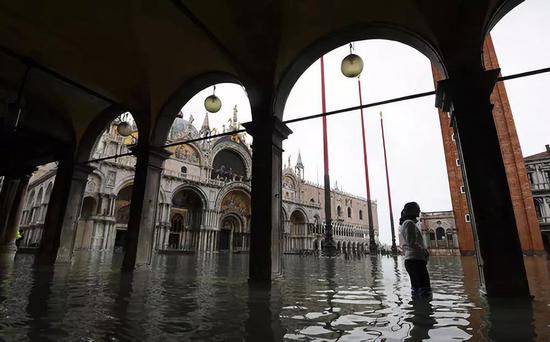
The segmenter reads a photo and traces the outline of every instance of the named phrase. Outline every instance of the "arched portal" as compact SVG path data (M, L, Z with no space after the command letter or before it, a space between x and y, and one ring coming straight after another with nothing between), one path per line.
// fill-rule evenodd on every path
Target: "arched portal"
M117 224L122 225L127 225L129 218L129 213L133 188L133 185L128 185L120 190L116 197L115 204L115 219Z
M229 251L234 250L237 248L242 247L242 242L241 237L239 232L241 227L241 224L237 218L233 215L230 215L223 218L221 222L219 242L219 251Z
M171 221L171 228L167 247L171 248L189 250L196 250L199 246L200 232L204 206L202 197L195 188L185 187L176 191L172 198Z
M245 251L249 249L249 239L250 203L250 196L244 189L235 189L228 192L221 201L220 206L220 212L224 215L220 223L220 230L218 240L218 250Z
M307 220L304 214L301 210L296 210L291 213L290 219L290 251L297 253L303 250L307 249Z
M92 248L93 240L93 233L94 223L92 217L96 214L97 210L97 202L95 198L87 196L83 200L80 218L77 227L76 235L74 245L74 250L88 250Z
M133 187L132 185L127 185L120 190L117 195L115 201L115 224L116 232L114 245L115 251L124 249L126 245L127 233L127 226L129 219L131 199L132 195Z
M179 213L177 213L172 216L168 242L168 247L171 249L179 249L182 234L184 225L184 217Z

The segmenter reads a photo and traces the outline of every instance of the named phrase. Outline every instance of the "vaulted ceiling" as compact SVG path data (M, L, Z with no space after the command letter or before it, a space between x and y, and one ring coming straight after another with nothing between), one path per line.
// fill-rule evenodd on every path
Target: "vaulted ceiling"
M145 116L150 125L154 123L162 108L181 85L198 75L214 71L232 74L246 86L250 95L257 91L273 99L276 92L288 90L302 71L322 53L352 40L379 38L398 40L417 48L437 63L451 75L467 65L481 64L481 49L484 36L498 19L521 1L491 0L362 0L321 1L309 0L245 0L171 0L64 1L0 0L0 86L15 92L19 89L26 69L25 62L33 61L65 78L61 80L38 68L30 69L23 93L30 99L35 99L60 115L74 128L76 143L97 114L110 105L110 100ZM79 84L102 96L76 89L71 82Z

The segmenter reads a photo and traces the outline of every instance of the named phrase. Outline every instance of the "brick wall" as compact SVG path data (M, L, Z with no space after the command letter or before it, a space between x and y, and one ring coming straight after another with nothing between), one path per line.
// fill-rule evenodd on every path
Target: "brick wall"
M498 81L491 96L491 100L494 105L493 114L500 143L501 151L504 162L520 239L523 251L528 254L535 253L540 253L544 250L533 200L522 153L504 83ZM472 254L474 250L474 244L471 225L465 221L465 216L468 212L468 208L466 195L460 191L463 184L461 171L456 162L458 155L456 143L453 139L453 130L450 126L450 119L447 114L439 111L439 115L442 133L452 203L458 232L460 249L462 254ZM484 62L486 70L499 68L498 61L491 37L489 35L484 43ZM443 77L432 67L434 81L438 81Z

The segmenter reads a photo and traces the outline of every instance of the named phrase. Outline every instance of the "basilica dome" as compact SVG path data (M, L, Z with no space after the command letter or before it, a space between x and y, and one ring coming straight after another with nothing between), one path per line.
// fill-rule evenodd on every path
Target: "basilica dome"
M169 134L169 139L173 141L178 140L184 138L195 138L199 136L198 130L196 128L192 123L194 121L192 114L188 120L178 116L174 121Z

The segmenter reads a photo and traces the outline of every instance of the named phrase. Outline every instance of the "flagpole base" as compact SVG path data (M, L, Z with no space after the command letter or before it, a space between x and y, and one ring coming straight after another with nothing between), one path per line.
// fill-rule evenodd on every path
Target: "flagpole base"
M377 247L376 243L372 242L368 244L370 245L369 246L370 254L378 254L378 245Z
M329 237L330 238L325 238L323 245L322 254L325 257L333 257L337 256L337 249L336 244L333 238Z

